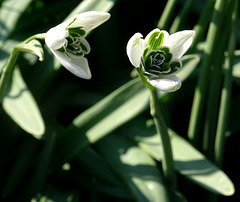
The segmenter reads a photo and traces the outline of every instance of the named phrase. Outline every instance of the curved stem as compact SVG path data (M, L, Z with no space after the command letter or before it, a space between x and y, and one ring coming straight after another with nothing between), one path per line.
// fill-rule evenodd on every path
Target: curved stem
M170 187L175 188L176 186L176 178L174 168L174 164L172 150L169 136L167 127L162 116L160 109L158 97L156 89L155 88L152 90L150 90L151 94L151 100L150 104L151 110L151 114L154 120L155 126L158 134L159 134L161 140L162 146L161 144L162 148L163 155L162 160L163 172L165 179L166 182Z
M5 92L9 83L9 81L11 77L13 71L20 52L22 51L26 51L25 47L23 46L32 40L35 39L44 40L46 36L46 33L41 33L43 34L37 34L30 37L21 43L17 45L14 47L12 52L8 60L6 65L3 69L0 80L0 103L1 103Z
M0 80L0 104L2 101L3 97L8 85L10 79L16 62L19 54L19 49L15 45L6 65L3 69Z

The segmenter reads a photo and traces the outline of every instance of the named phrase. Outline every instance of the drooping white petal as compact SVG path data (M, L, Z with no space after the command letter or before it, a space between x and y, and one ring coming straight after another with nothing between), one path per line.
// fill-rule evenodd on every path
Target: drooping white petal
M168 47L170 48L170 52L173 54L173 58L181 58L184 53L188 50L191 45L195 35L195 31L191 30L187 30L183 31L177 32L169 36L169 42Z
M148 82L153 86L157 88L159 90L166 92L172 92L176 91L180 88L182 83L181 82L181 81L177 76L173 75L170 76L158 78L157 79L155 78L148 78Z
M143 54L145 45L144 39L143 41L142 37L143 37L141 33L135 33L130 39L127 44L127 54L129 58L129 59L133 66L138 67L140 66L141 58Z
M46 43L49 48L55 50L59 49L64 46L65 42L66 44L66 39L69 35L68 31L66 29L62 28L61 28L57 26L57 27L52 28L48 31L46 35L45 40Z
M64 53L57 51L51 50L60 63L68 70L75 75L81 78L85 79L89 79L91 78L91 74L88 63L87 59L83 57L74 55L70 53Z
M68 25L70 21L71 22L73 23L70 23L69 28L79 27L83 27L83 29L87 32L97 27L106 21L110 18L110 14L105 12L91 11L87 11L89 12L84 12L80 14L74 16L67 21Z

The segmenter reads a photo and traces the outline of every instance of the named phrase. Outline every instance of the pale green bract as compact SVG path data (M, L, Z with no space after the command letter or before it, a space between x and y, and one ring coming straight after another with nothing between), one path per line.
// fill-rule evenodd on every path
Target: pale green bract
M87 79L91 79L91 73L89 68L88 61L84 56L90 52L90 46L88 42L85 38L88 32L100 25L106 21L110 18L110 14L105 12L89 11L74 16L66 21L52 28L47 32L45 40L46 44L61 64L68 70L75 75L81 78Z
M140 69L141 73L146 76L147 81L154 87L162 91L169 92L173 92L177 90L181 87L181 80L175 75L182 67L182 63L180 59L189 48L192 43L193 39L195 35L195 31L191 30L188 30L177 32L171 35L169 35L167 31L156 28L149 33L144 40L141 33L136 33L132 36L128 42L127 47L127 54L132 65Z

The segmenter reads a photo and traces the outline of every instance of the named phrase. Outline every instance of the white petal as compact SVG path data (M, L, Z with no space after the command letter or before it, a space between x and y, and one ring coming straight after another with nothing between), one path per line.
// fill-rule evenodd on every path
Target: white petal
M68 28L79 27L83 27L83 29L87 32L95 28L100 25L106 21L110 18L110 14L105 12L89 11L74 16L67 21L68 22L72 22L75 18L76 20L68 26L70 27Z
M182 55L188 50L192 43L193 39L195 35L195 31L191 30L187 30L183 31L177 32L169 36L169 43L168 47L170 48L170 52L172 52L173 56L173 58L181 58Z
M70 53L69 52L67 56L65 53L64 53L57 51L51 50L60 63L68 70L75 75L81 78L86 79L90 79L91 77L91 73L88 64L88 62L86 58L80 56L76 56Z
M148 82L153 86L157 88L159 90L166 92L173 92L178 90L181 86L181 80L177 77L174 75L169 76L160 78L148 78Z
M58 27L51 28L47 33L46 38L45 36L45 41L47 45L50 49L56 50L61 48L62 47L63 47L66 42L66 38L67 38L69 34L68 31L63 28L61 28L57 26Z
M143 38L142 34L138 33L135 33L130 39L127 44L127 54L129 58L129 59L133 66L138 67L140 66L141 58L143 54L145 45L144 39L143 41L142 36Z

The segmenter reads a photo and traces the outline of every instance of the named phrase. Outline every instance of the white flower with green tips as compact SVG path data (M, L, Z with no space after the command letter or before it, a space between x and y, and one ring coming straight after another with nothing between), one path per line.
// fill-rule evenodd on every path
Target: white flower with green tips
M88 32L100 25L106 21L110 18L110 14L104 12L88 11L90 12L85 12L74 16L66 21L49 30L46 35L45 41L47 45L58 60L62 65L72 73L77 76L86 79L91 79L91 74L87 60L84 56L90 52L90 46L88 42L85 38Z
M181 80L175 75L182 67L182 63L180 59L183 55L189 48L192 43L195 33L195 31L191 30L181 31L170 35L165 31L160 31L157 27L147 35L144 40L141 33L135 33L130 39L127 45L127 54L132 65L138 68L139 72L145 76L148 82L154 87L162 91L168 92L172 92L178 90L181 86Z

